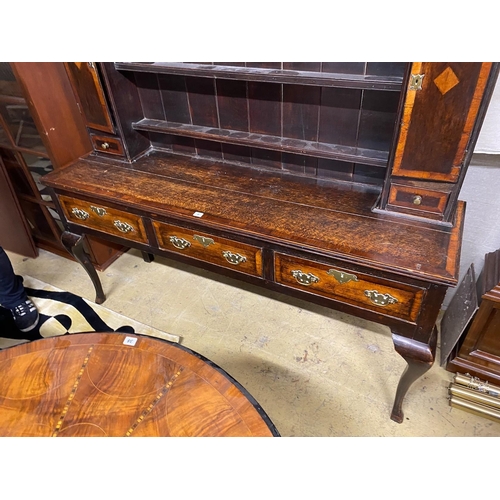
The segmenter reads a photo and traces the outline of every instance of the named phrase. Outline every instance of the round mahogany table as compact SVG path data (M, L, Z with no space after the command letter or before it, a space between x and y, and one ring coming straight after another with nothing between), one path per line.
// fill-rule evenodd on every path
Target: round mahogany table
M34 341L0 351L0 436L97 436L280 436L266 414L254 399L242 386L215 364L195 352L177 344L137 334L105 333L87 333L67 335Z

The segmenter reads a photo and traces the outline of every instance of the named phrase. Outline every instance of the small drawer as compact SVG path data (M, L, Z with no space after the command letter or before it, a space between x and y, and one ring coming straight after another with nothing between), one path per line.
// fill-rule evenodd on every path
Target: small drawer
M404 185L395 184L393 183L390 188L389 195L388 204L395 207L401 207L422 212L429 212L437 214L443 214L449 196L449 192L445 190L442 191L426 189Z
M59 200L68 221L106 233L142 243L148 243L145 228L141 217L133 214L107 207L99 203L93 203L60 195Z
M97 151L109 154L124 156L124 149L121 141L117 138L105 136L90 135L93 144L94 150Z
M152 221L160 248L188 256L199 260L228 268L251 275L262 277L263 270L262 265L262 249L257 247L214 236L206 233L192 230L156 221Z
M282 254L275 253L275 281L281 284L336 300L348 304L409 321L415 322L420 310L425 289L394 282L341 268Z

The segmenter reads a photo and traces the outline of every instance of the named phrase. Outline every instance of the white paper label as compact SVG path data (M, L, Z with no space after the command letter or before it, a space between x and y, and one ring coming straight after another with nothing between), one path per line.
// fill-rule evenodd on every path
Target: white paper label
M204 214L203 212L195 212L194 211L193 216L201 218Z
M138 339L133 337L126 337L124 340L123 344L132 346L136 346L135 345Z

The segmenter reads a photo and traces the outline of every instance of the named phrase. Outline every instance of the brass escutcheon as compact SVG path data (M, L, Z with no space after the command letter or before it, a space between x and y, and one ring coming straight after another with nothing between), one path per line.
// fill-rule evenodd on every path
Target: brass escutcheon
M173 235L173 236L168 237L173 246L177 248L182 250L192 245L191 244L190 242L182 238Z
M373 304L380 306L385 306L396 303L399 301L394 297L389 294L383 294L375 290L365 290L364 292L366 296L370 299Z
M291 273L298 283L307 286L311 285L311 284L319 282L320 280L319 278L311 273L305 273L300 270L292 270Z
M335 278L340 284L344 284L350 281L358 281L358 279L356 275L343 272L338 270L333 269L329 269L327 273L328 274L335 277Z
M214 240L211 238L206 237L198 235L194 235L193 238L196 242L197 241L206 248L207 247L213 244L214 244Z
M247 258L237 253L233 253L230 251L222 251L222 254L227 261L231 264L236 265L246 262Z
M409 90L422 90L422 87L423 79L425 75L423 74L411 74L409 85Z
M80 219L81 220L85 220L89 218L89 214L86 211L75 207L76 208L72 208L72 212L76 218Z
M115 220L113 223L116 228L120 231L124 233L126 233L134 231L134 228L130 224L123 222L119 220Z

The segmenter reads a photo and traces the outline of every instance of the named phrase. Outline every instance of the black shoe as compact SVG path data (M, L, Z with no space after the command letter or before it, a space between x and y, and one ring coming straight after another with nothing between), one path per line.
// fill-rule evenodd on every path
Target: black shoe
M33 302L29 298L23 302L10 310L12 314L16 325L18 329L22 332L27 332L35 328L38 323L39 319L39 314L37 309Z

